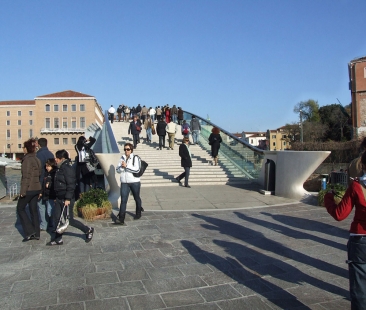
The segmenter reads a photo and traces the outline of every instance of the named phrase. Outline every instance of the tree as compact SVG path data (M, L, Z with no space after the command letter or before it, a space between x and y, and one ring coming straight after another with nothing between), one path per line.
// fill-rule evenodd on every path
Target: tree
M325 140L331 140L335 141L350 140L351 138L351 127L349 124L349 115L345 108L339 104L332 104L321 107L319 110L319 114L321 118L322 123L328 126L328 129L325 135Z
M328 126L319 122L315 122L305 121L307 122L303 122L303 141L306 142L317 142L322 141L324 136L328 129Z
M305 121L314 122L320 122L319 107L319 106L318 102L312 99L310 99L306 101L302 101L296 104L294 108L294 113L295 113L299 114L301 109L302 117L302 121L307 122Z
M284 131L289 139L291 140L289 141L299 141L300 139L300 128L299 123L294 122L290 124L287 124L283 127Z

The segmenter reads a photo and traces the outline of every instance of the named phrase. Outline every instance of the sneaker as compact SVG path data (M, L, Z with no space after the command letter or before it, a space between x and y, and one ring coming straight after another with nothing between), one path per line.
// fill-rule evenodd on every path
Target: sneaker
M59 245L63 245L63 241L62 239L58 241L56 241L54 240L47 243L46 245L49 246Z
M88 243L92 240L94 232L94 228L92 226L87 234L86 232L86 238L85 242Z

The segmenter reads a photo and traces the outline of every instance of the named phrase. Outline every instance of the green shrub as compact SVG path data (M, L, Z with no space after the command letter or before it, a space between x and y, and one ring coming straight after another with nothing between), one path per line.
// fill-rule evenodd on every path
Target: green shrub
M96 188L98 189L92 189L88 191L81 194L79 199L77 202L77 206L78 208L82 208L88 205L95 204L98 208L102 208L103 207L103 203L104 201L108 201L108 195L106 191L102 189Z
M319 191L318 196L318 202L319 206L324 206L324 197L326 193L332 190L337 194L334 197L336 203L338 204L341 200L345 193L346 189L343 185L339 184L327 184L327 185L326 189Z

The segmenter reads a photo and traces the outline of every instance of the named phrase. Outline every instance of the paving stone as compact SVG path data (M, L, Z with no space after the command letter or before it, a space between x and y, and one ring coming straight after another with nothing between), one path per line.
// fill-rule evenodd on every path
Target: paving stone
M87 301L85 301L85 310L100 310L104 309L109 310L130 310L130 308L127 302L126 298L112 298L108 299L102 299Z
M138 295L140 296L135 296L127 297L128 302L131 310L139 310L152 309L150 310L164 308L166 307L164 303L159 295Z
M69 303L81 301L96 299L95 298L93 287L89 286L81 286L77 288L63 288L59 290L59 300L63 302L64 303Z
M115 283L120 282L116 272L114 271L110 271L112 272L99 272L87 274L85 274L85 278L87 286L88 285L93 285L102 284Z
M66 304L63 304L51 306L50 305L49 310L84 310L84 304L82 303L70 303Z
M271 310L272 308L260 298L256 296L249 296L251 297L246 297L244 298L221 301L216 302L220 309L225 310L235 310L242 309Z
M213 270L206 264L196 264L183 265L179 266L178 267L181 272L186 276L191 275L206 275L213 272Z
M9 294L10 288L9 291L0 291L0 309L10 309L8 310L16 309L20 309L23 300L24 294Z
M172 307L166 308L168 310L172 309L181 310L219 310L220 308L214 303L201 303L199 304L193 305L181 306L170 308Z
M105 262L99 262L95 263L96 271L96 272L100 272L113 271L123 270L124 268L121 262L119 261L107 261Z
M164 301L167 307L178 306L182 306L192 304L202 303L205 301L204 300L200 294L195 290L187 290L185 291L177 292L161 294L161 297Z
M125 282L112 284L100 285L95 285L94 288L95 294L98 299L107 298L125 296L142 294L146 294L147 292L144 287L141 281L133 281L131 282Z
M237 298L242 296L238 291L228 284L223 284L225 285L212 286L198 289L198 291L204 298L207 302L222 300L228 299L232 299Z
M176 266L181 265L185 265L185 262L179 257L173 257L169 258L163 258L151 259L151 262L153 266L158 268L161 267Z
M27 308L38 307L57 304L58 291L56 290L46 290L44 291L39 291L35 293L28 293L24 294L24 297L22 303L22 308Z
M118 276L121 282L126 281L135 281L139 280L150 279L150 278L148 274L143 267L130 267L122 271L117 271Z
M160 279L164 279L177 277L181 277L184 275L183 274L179 269L178 267L173 267L175 266L171 267L153 268L151 268L145 267L145 269L148 274L152 280Z
M19 293L36 292L45 291L49 290L50 284L50 280L46 281L37 279L33 280L19 281L14 282L14 284L11 290L11 292L15 294Z

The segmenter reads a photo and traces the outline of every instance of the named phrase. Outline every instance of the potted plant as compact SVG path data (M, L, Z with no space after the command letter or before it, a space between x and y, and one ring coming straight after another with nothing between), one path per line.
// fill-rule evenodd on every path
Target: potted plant
M86 221L91 221L96 219L105 218L110 214L112 209L112 205L108 199L108 195L106 191L100 188L96 188L80 194L80 198L75 202L74 209L74 215L78 215L83 217Z
M339 184L327 184L326 188L322 190L319 191L318 196L318 202L319 206L324 206L324 197L326 193L332 190L336 193L335 194L334 198L336 203L338 204L342 199L345 193L346 189L343 185Z

